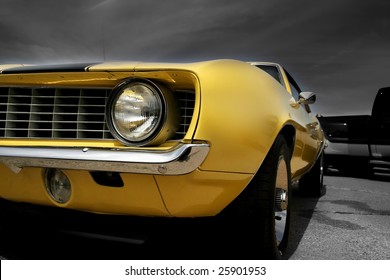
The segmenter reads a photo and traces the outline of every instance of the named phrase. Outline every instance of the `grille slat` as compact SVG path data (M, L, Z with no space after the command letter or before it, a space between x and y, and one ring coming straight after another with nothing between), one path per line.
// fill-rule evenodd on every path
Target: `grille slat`
M105 139L109 140L114 139L107 126L105 118L105 106L110 90L105 89L30 88L4 87L0 87L0 138L23 138L46 139ZM180 125L174 139L182 139L187 132L192 118L195 101L195 94L191 91L174 92L174 96L177 101L180 108Z

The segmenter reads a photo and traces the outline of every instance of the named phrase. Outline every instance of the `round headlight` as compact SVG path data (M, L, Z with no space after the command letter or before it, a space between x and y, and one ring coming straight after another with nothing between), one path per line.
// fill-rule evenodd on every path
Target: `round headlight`
M164 96L159 88L152 83L143 81L133 80L120 85L113 91L108 100L107 113L107 119L110 130L116 138L126 144L135 145L144 145L150 143L158 134L166 118L165 103Z

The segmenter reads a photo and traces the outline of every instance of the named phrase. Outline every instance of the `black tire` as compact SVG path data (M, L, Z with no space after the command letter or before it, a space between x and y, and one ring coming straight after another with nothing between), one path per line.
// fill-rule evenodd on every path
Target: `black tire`
M299 190L302 195L312 197L321 197L326 193L326 189L323 183L324 169L324 154L323 151L318 158L316 162L309 172L304 175L299 181Z
M245 251L246 258L281 259L284 257L287 247L290 224L290 206L291 180L290 161L291 153L283 136L279 135L277 138L257 173L247 187L228 208L228 217L227 222L241 232L242 235L240 239L241 244L246 244Z

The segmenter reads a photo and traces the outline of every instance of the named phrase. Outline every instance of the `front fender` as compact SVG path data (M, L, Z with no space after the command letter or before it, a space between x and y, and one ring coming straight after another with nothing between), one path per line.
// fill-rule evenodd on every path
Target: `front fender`
M264 72L246 63L228 60L225 61L218 61L204 65L196 71L200 85L200 112L194 139L206 140L210 145L210 152L200 168L201 170L231 172L255 174L283 126L289 121L290 107L288 101L292 96L270 76Z

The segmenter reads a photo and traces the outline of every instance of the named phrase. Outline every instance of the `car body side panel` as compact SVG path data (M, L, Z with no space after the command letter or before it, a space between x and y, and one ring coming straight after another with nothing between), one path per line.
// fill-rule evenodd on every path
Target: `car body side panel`
M319 156L319 152L323 149L324 141L318 139L323 139L316 137L317 131L310 132L310 128L307 128L308 132L313 134L308 134L307 131L297 130L296 139L295 149L291 161L292 180L297 180L314 165L318 156Z
M291 121L296 122L294 126L296 129L296 135L294 152L291 161L292 180L297 180L314 165L316 159L325 146L325 140L320 123L316 116L311 113L309 113L304 109L304 105L301 105L294 108L294 114ZM287 74L282 66L278 65L280 71L284 80L284 83L288 92L292 95L292 89Z

